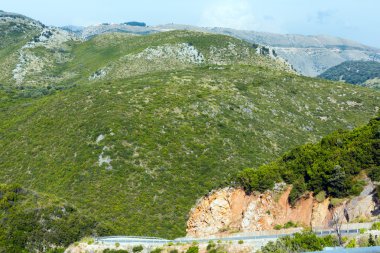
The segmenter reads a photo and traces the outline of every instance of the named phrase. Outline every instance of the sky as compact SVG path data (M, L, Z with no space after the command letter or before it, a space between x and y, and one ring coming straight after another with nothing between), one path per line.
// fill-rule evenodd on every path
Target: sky
M108 0L104 1L98 0L0 0L0 10L19 13L34 18L48 25L60 26L67 25L75 25L84 26L102 23L119 23L129 21L142 21L152 26L171 23L213 27L224 27L287 34L320 35L320 34L336 36L353 40L372 46L380 48L380 0L193 0L189 1L171 0Z

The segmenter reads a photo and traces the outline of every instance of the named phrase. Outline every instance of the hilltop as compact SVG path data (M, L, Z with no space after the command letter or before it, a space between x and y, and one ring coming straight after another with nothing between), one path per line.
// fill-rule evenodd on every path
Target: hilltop
M319 77L330 80L347 82L348 83L357 84L363 86L375 88L380 89L380 63L373 61L348 61L343 63L329 69L320 75Z
M324 35L307 36L294 34L278 34L234 29L218 27L200 27L174 24L140 27L129 26L125 24L102 24L85 27L80 31L76 31L78 35L84 38L89 38L95 35L117 31L122 32L136 34L148 34L176 30L186 30L228 35L248 42L267 46L276 52L277 55L284 59L290 64L301 74L315 77L332 67L346 61L369 60L373 60L380 61L380 49L367 46L357 42L341 38Z

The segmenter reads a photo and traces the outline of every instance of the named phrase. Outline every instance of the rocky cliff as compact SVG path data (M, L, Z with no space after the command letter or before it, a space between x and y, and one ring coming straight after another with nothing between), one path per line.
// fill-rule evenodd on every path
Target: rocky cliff
M213 192L199 200L196 206L191 210L189 219L187 223L187 235L193 237L202 237L226 233L241 232L250 232L268 230L273 230L275 225L282 225L290 221L298 224L302 226L317 228L327 228L332 218L332 214L336 211L341 213L345 207L348 210L350 221L354 221L359 218L371 219L378 214L378 206L375 195L375 187L373 183L369 182L360 195L349 200L343 200L341 204L333 206L331 200L327 198L323 200L318 201L312 193L308 193L298 200L295 206L292 208L288 202L288 198L291 188L290 186L283 185L275 190L247 195L242 189L226 188Z

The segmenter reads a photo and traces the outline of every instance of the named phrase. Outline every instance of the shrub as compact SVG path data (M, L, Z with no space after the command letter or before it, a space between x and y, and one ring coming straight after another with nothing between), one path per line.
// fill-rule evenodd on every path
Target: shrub
M243 244L245 242L243 240L239 240L238 243L239 244Z
M276 224L274 227L275 230L281 230L282 228L283 227L279 224Z
M206 249L209 250L215 247L216 245L214 242L210 241L209 244L208 244Z
M374 241L373 236L374 235L370 234L368 240L368 246L373 247L371 246L376 246L375 239Z
M197 246L192 246L185 252L188 253L198 253L199 251L199 247Z
M376 222L372 224L371 229L372 230L380 230L380 222Z
M153 250L152 249L151 253L161 253L162 252L162 248L157 248Z
M355 239L351 239L346 246L346 248L355 248L356 246L356 239L354 238Z
M295 223L291 221L289 221L285 224L284 224L283 228L285 228L285 229L298 227L299 226Z
M320 191L315 197L316 200L320 203L324 201L326 197L326 192L324 191Z
M283 252L292 252L315 251L321 251L324 247L333 246L337 246L337 241L330 236L325 238L316 236L313 232L304 232L302 233L296 233L293 237L287 236L283 237L279 239L275 242L270 242L265 246L261 248L262 253Z
M141 252L143 250L143 246L141 245L137 245L139 246L134 246L132 249L132 250L134 253Z

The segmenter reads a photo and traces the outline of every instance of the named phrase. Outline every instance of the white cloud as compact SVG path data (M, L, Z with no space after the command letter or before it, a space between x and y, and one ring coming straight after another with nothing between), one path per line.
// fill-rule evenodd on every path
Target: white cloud
M268 16L261 16L255 15L254 1L242 0L220 0L218 1L214 1L203 9L200 22L200 26L215 27L225 27L244 30L256 30L261 31L280 32L280 30L276 23L276 20L271 16L269 20Z
M201 18L201 26L218 27L226 27L238 29L250 29L255 23L255 19L251 10L251 7L248 1L244 0L234 0L236 1L228 0L221 1L215 2L209 5L203 10Z

